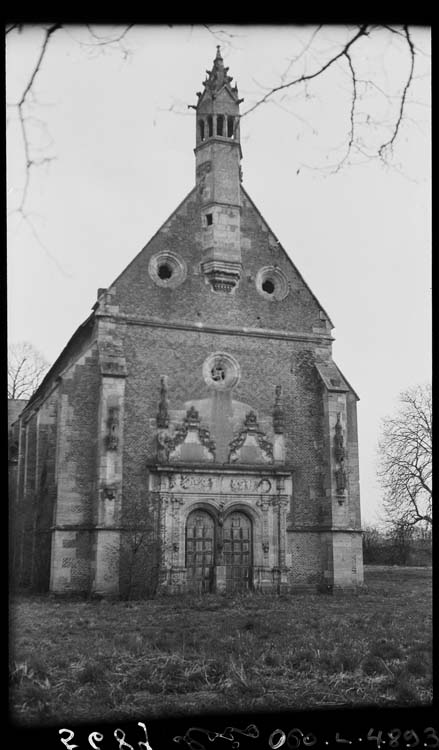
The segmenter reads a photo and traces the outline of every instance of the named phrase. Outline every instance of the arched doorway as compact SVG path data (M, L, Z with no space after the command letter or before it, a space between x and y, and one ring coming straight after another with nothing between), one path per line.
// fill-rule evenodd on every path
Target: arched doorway
M201 593L207 593L212 590L214 574L215 526L213 517L207 512L203 510L195 510L190 513L187 520L186 537L186 561L188 589Z
M239 591L252 588L252 524L250 519L245 513L238 511L234 511L227 516L224 522L223 529L223 555L225 567L226 591Z

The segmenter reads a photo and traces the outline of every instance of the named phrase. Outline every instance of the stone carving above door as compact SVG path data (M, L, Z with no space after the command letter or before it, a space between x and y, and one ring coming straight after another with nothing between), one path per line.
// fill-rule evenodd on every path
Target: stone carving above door
M201 426L199 414L193 406L187 410L186 415L182 424L178 425L171 430L159 430L157 434L157 459L160 463L164 463L176 461L201 461L206 460L211 461L215 461L215 442L212 440L209 429Z
M273 444L268 440L266 435L259 427L256 413L253 411L249 411L245 418L243 427L235 436L231 442L229 448L229 463L239 462L250 463L257 463L261 461L268 462L273 462Z

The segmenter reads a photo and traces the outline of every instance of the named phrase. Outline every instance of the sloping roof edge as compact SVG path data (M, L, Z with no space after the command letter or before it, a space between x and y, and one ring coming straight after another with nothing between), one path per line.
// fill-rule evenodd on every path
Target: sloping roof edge
M184 204L195 191L196 193L196 186L194 186L173 211L169 215L167 218L160 226L157 230L150 238L146 243L125 267L108 288L109 289L115 286L117 282L128 269L137 259L140 255L154 239L162 230L165 226L171 219L181 208Z
M280 248L290 263L301 280L325 315L332 328L336 328L335 327L330 317L315 295L283 246L277 236L273 231L266 220L261 213L241 183L241 189L262 221L263 221L271 233L275 238Z
M357 401L360 401L360 398L355 390L351 385L347 378L344 375L341 370L335 362L334 363L334 364L341 376L349 387L351 391L354 395L356 397Z
M22 412L22 414L26 413L35 403L42 394L49 382L55 378L62 371L63 367L60 366L64 357L74 342L79 338L81 334L85 333L87 326L92 330L95 318L95 314L93 311L88 317L75 331L53 364L48 371L40 384L28 401Z
M55 376L55 372L63 357L77 337L82 333L84 328L94 320L95 316L94 310L83 323L78 327L49 370L41 383L29 400L22 413L23 413L33 406L50 380ZM154 234L121 272L116 278L114 282L108 288L114 287L118 280L132 264L148 245L160 232L166 224L180 209L183 205L196 190L196 186L194 186L160 226Z

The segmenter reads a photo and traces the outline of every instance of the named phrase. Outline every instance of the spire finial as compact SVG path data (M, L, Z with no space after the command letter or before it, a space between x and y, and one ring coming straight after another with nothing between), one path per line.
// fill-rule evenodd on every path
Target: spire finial
M215 60L216 59L222 59L220 49L220 45L217 45L217 51Z

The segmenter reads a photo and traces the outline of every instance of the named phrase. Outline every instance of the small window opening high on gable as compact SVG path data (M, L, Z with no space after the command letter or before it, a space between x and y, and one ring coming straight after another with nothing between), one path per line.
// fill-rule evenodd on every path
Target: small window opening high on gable
M227 121L227 135L230 139L234 137L234 119L232 116L228 116Z
M217 120L217 135L219 136L223 136L224 124L224 116L222 115L218 115Z
M173 272L171 266L166 263L160 264L157 270L157 274L160 279L165 280L171 278Z
M262 287L263 291L270 295L274 293L275 287L273 282L269 279L267 279L262 283Z
M213 223L213 216L210 212L209 214L206 214L206 222L208 226L212 225Z

